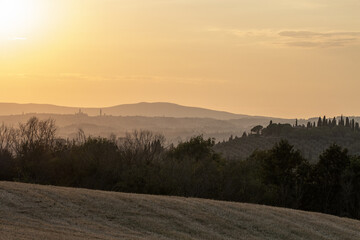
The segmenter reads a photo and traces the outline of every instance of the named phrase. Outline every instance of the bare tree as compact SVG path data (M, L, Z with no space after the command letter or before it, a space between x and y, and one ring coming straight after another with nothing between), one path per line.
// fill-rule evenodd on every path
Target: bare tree
M56 131L57 129L55 125L55 121L53 119L41 120L35 117L31 117L26 123L19 123L19 129L17 134L15 134L17 138L16 143L17 141L17 152L25 150L31 150L40 147L51 149L55 147L56 141Z
M3 152L7 151L8 152L12 154L14 153L17 139L18 131L12 127L7 126L3 123L0 127L0 151Z
M124 157L126 159L130 162L137 161L145 161L149 162L154 159L156 155L161 154L165 140L164 136L159 134L154 134L151 132L146 130L142 130L138 131L136 130L131 133L126 133L126 136L118 142L118 146Z
M85 143L87 139L87 137L83 129L81 128L79 128L76 136L74 140L75 144L77 145L81 145Z

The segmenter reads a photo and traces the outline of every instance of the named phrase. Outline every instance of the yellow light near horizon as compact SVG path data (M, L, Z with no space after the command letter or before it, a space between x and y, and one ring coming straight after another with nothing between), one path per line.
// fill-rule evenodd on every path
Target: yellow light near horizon
M38 10L34 1L32 0L0 0L0 37L4 38L26 38L27 34L31 33L36 24L38 24L39 15Z

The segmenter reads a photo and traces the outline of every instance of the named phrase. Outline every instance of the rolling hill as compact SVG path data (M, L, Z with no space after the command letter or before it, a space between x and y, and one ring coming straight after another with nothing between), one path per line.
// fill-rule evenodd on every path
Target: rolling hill
M27 104L5 103L0 103L0 115L15 115L31 113L70 114L78 113L80 111L90 116L99 116L101 110L101 114L116 116L134 116L157 117L195 118L210 118L224 120L237 119L245 117L249 117L248 115L236 114L222 111L218 111L202 108L182 106L177 104L160 102L156 103L151 103L141 102L143 103L130 104L126 104L109 107L99 108L89 108L67 107L45 104Z
M238 239L255 240L266 239L270 240L291 239L295 240L306 239L324 239L341 240L360 239L360 221L320 214L265 206L200 199L144 195L98 191L7 182L0 182L0 240L61 239L127 239L131 240L140 239Z
M265 118L244 118L240 119L224 120L209 118L193 118L155 117L133 116L89 116L85 114L23 114L19 115L0 116L0 123L11 126L17 126L19 122L24 123L34 116L40 119L54 119L58 128L58 136L66 138L73 138L81 127L87 135L106 137L114 134L120 137L125 135L126 132L130 132L136 129L145 129L156 133L160 133L164 135L168 141L176 143L180 140L185 140L190 137L202 134L206 137L213 137L220 141L228 138L232 135L241 136L244 131L249 131L254 125L261 124L266 124L270 121ZM289 120L281 119L277 119L278 122L286 122Z

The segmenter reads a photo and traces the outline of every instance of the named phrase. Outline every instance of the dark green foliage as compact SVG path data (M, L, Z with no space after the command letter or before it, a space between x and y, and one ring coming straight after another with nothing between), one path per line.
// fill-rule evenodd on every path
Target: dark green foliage
M328 126L328 122L326 118L326 116L324 116L322 122L322 126Z
M173 194L178 195L211 198L219 198L222 187L222 174L225 163L219 154L215 153L212 147L215 145L214 139L209 139L205 140L201 135L190 139L189 141L181 143L175 148L170 149L168 156L168 161L171 163L166 165L169 169L171 173L167 178L173 178L171 188L169 185L166 187L173 189Z
M16 177L16 168L15 170L16 165L15 160L12 153L14 151L16 135L17 135L14 129L12 129L2 124L0 127L0 180L10 180L15 177Z
M322 127L323 125L323 123L321 117L319 117L317 125L317 127Z
M350 217L360 219L360 157L351 157L350 162L346 169L342 172L341 179L341 186L342 206L341 210L342 210L341 214Z
M274 195L271 189L264 184L263 184L261 176L262 165L263 159L266 155L266 153L262 151L255 151L248 159L240 161L228 161L224 170L224 174L223 199L233 201L247 202L251 203L270 204L275 204L272 200Z
M13 158L13 157L9 151L7 150L0 150L0 181L3 180L11 180L16 176L15 161Z
M345 122L344 121L343 116L341 116L339 122L339 124L337 125L341 126L345 126Z
M251 132L257 134L258 136L261 132L263 128L263 126L259 125L256 126L251 129Z
M274 146L271 150L269 150L263 159L262 168L262 172L261 176L264 184L272 186L277 192L278 202L280 206L297 208L296 204L297 178L302 174L298 172L300 166L307 163L303 158L298 150L294 150L294 147L285 140L282 140Z
M350 122L348 117L346 117L345 126L346 127L350 127Z
M35 183L139 193L186 196L256 203L322 212L360 219L360 157L349 155L348 151L335 144L328 144L328 148L322 152L317 163L311 164L305 159L299 150L281 137L285 134L296 136L305 132L313 136L325 130L332 129L331 134L356 134L353 129L342 126L331 127L327 126L307 128L303 126L293 127L287 124L271 124L263 130L262 135L252 134L239 138L235 137L231 142L246 141L251 144L253 140L267 139L267 150L255 150L245 159L225 159L217 152L214 139L205 139L201 136L197 136L176 146L164 147L164 138L147 131L134 132L121 139L111 138L111 139L87 137L80 131L77 140L69 141L56 139L55 133L56 129L52 120L41 121L37 119L31 119L17 130L0 127L0 180L17 180ZM316 147L320 140L306 140Z
M360 137L359 124L352 119L349 127L343 126L340 123L344 121L344 120L339 119L339 125L336 125L336 119L331 121L326 119L319 118L320 127L314 127L309 121L307 127L301 126L294 127L289 124L280 124L272 123L262 130L260 135L251 135L247 138L236 138L233 140L215 145L215 149L227 158L238 158L243 159L249 157L254 150L259 149L267 150L271 148L274 144L282 139L285 139L295 146L295 148L300 150L301 154L311 162L316 162L323 150L333 143L338 144L347 148L350 154L356 155L360 155ZM324 126L325 119L327 123Z
M119 154L115 143L106 139L100 138L88 138L83 144L72 146L68 155L67 161L68 167L75 173L71 183L65 183L73 186L89 188L102 189L110 190L109 186L116 184L116 171L118 171L120 167L118 161Z
M188 142L179 143L177 147L172 149L169 155L177 159L181 159L189 157L193 158L197 161L202 160L200 159L206 158L215 154L213 149L212 148L215 144L215 143L214 139L209 139L205 140L202 136L192 137Z
M271 124L266 128L262 130L262 135L265 136L273 136L271 135L279 136L283 135L292 130L294 128L289 124Z
M322 208L323 212L335 214L339 214L343 211L339 208L339 203L342 199L341 192L342 191L341 184L341 178L342 174L349 165L350 163L350 157L348 153L347 149L342 149L339 145L333 144L326 150L321 154L319 158L319 162L315 165L314 170L314 175L316 178L317 191L318 195L317 197L318 201L318 208Z

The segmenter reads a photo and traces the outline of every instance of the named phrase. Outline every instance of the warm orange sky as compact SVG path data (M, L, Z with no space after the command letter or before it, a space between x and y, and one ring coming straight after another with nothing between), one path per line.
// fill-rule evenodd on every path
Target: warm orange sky
M47 103L72 106L105 106L146 101L151 102L163 101L229 111L237 113L286 117L309 117L321 115L360 115L360 0L137 0L0 0L0 102L37 103Z

